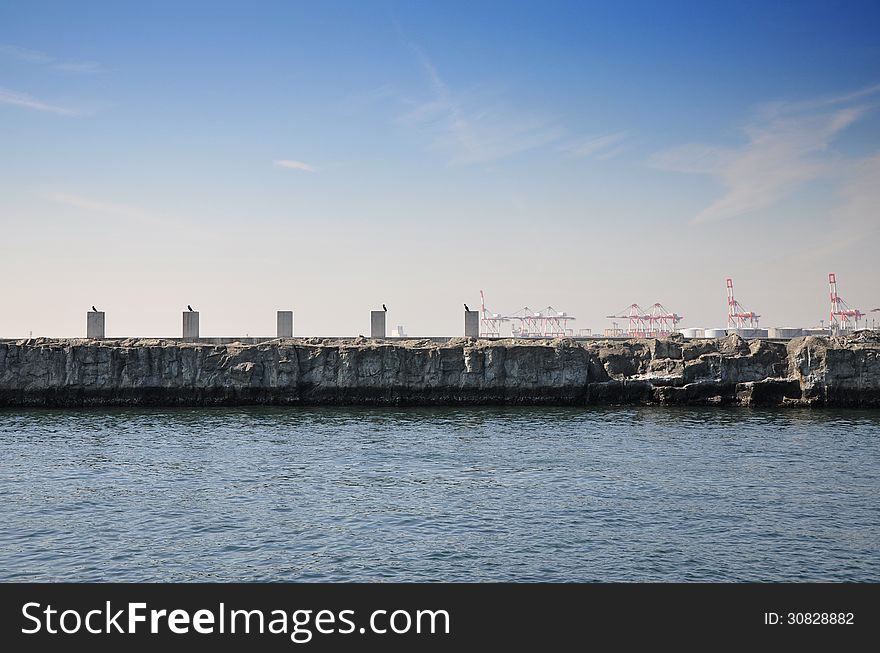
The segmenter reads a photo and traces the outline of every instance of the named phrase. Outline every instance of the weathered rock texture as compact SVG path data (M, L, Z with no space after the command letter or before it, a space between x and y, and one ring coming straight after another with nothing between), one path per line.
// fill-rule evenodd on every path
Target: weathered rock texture
M880 406L880 334L865 333L851 338L796 337L787 344L764 340L745 341L735 335L721 340L600 340L581 342L561 339L543 341L454 339L444 344L415 340L392 343L362 339L344 341L312 339L278 340L256 345L212 345L153 340L98 341L37 339L0 342L0 406L69 406L303 404L656 404L717 405Z

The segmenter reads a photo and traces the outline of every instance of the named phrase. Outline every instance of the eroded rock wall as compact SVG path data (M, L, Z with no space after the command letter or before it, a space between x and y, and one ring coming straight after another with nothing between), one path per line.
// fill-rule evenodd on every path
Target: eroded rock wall
M765 340L745 341L735 335L721 340L559 340L545 341L453 339L444 344L415 340L398 342L304 339L278 340L256 345L212 345L153 340L95 341L38 339L0 342L0 406L221 405L252 404L617 404L880 406L880 335L863 334L848 338L805 337L785 343Z

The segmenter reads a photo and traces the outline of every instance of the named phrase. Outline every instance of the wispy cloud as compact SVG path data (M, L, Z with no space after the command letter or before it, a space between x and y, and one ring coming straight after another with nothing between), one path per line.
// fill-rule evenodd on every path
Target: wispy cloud
M339 111L346 114L361 112L383 104L383 110L395 112L395 122L417 133L427 149L445 155L449 165L487 164L526 152L547 148L566 152L575 159L592 155L596 159L609 159L628 149L627 132L623 131L574 140L568 128L561 119L542 110L525 108L512 101L502 89L484 84L475 84L463 90L450 85L424 50L401 36L401 43L414 57L422 74L425 88L419 92L405 91L399 86L386 84L347 97L338 106Z
M292 169L312 173L316 172L317 169L312 165L296 160L275 160L273 163L276 167L288 169Z
M45 53L37 51L6 44L0 44L0 53L18 60L30 63L45 64L51 63L53 59Z
M139 229L150 228L152 233L165 233L157 230L173 230L176 236L202 233L198 224L191 216L176 214L153 207L149 208L76 194L63 191L46 193L43 197L50 202L81 212L94 225L103 216L106 224L118 226L120 222L129 222L131 228Z
M53 202L75 208L117 217L141 221L153 221L156 216L149 211L123 204L104 201L64 192L55 192L47 194L47 199Z
M105 68L100 63L89 61L67 61L58 59L44 52L24 48L7 44L0 44L0 54L28 63L43 65L55 71L74 74L96 74L105 72Z
M22 107L34 110L68 116L76 116L81 114L78 110L68 107L53 104L45 102L25 93L21 93L0 87L0 105L9 105Z
M880 84L874 84L848 93L833 95L827 95L815 98L794 101L790 100L775 101L762 104L757 107L758 114L769 118L778 116L815 111L830 107L850 104L854 102L880 93Z
M828 151L836 135L868 113L870 106L855 103L880 92L880 84L846 94L797 102L777 102L759 107L754 118L743 130L747 140L746 144L736 147L691 144L662 151L650 158L649 165L666 170L711 175L720 181L725 189L721 197L698 213L692 221L697 223L728 219L770 206L799 189L807 182L831 174L840 168Z
M870 156L846 162L839 162L837 177L841 181L836 193L841 202L830 212L821 239L813 239L809 242L774 258L774 263L778 270L803 265L803 261L838 258L853 255L853 248L875 242L880 226L876 216L876 207L880 205L880 186L877 182L880 177L880 151Z
M96 74L105 72L104 66L96 62L86 61L81 62L66 62L53 65L52 68L59 71L76 74Z
M877 208L880 204L880 152L871 156L852 162L849 167L840 191L843 202L833 213L833 217L849 227L849 233L857 238L864 238L866 234L880 229L880 222L877 218Z
M387 100L395 100L401 96L401 92L394 86L390 84L384 84L374 88L347 96L337 104L336 109L344 115L352 115L368 109Z
M560 150L566 152L574 158L583 158L593 156L597 158L609 158L623 151L623 149L620 144L627 138L628 134L625 130L573 141L560 146Z
M416 55L426 78L430 94L427 99L402 98L408 109L399 119L401 123L420 130L428 136L431 148L446 154L452 164L484 163L501 159L557 141L564 133L562 126L553 118L515 108L483 89L462 93L453 92L425 53L414 44L407 44Z

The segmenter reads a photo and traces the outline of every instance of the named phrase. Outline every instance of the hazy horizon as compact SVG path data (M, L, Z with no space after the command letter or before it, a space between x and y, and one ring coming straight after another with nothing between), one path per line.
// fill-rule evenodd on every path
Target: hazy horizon
M187 303L199 310L202 336L273 336L276 310L294 310L297 336L348 336L369 333L369 311L388 304L388 333L400 323L413 336L461 335L463 303L478 309L481 288L493 313L550 306L578 317L572 327L600 333L626 305L660 303L684 317L679 327L725 327L725 278L733 277L738 301L761 315L761 327L828 324L828 272L836 272L840 295L851 305L880 321L877 252L880 241L880 5L870 2L732 3L464 3L342 2L318 6L303 2L114 4L10 2L0 5L0 272L3 283L0 337L83 337L90 306L107 312L106 336L177 337Z

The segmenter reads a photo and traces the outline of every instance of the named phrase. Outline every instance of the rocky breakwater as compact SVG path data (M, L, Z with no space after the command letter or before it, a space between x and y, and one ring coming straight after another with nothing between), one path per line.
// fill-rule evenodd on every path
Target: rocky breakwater
M555 404L559 405L622 404L850 406L880 406L880 334L867 333L847 338L805 337L787 343L764 340L744 341L736 335L717 340L551 340L542 341L453 339L443 345L424 340L397 342L313 339L276 340L256 345L216 345L140 339L99 341L39 339L0 342L0 406L78 406L305 404Z

